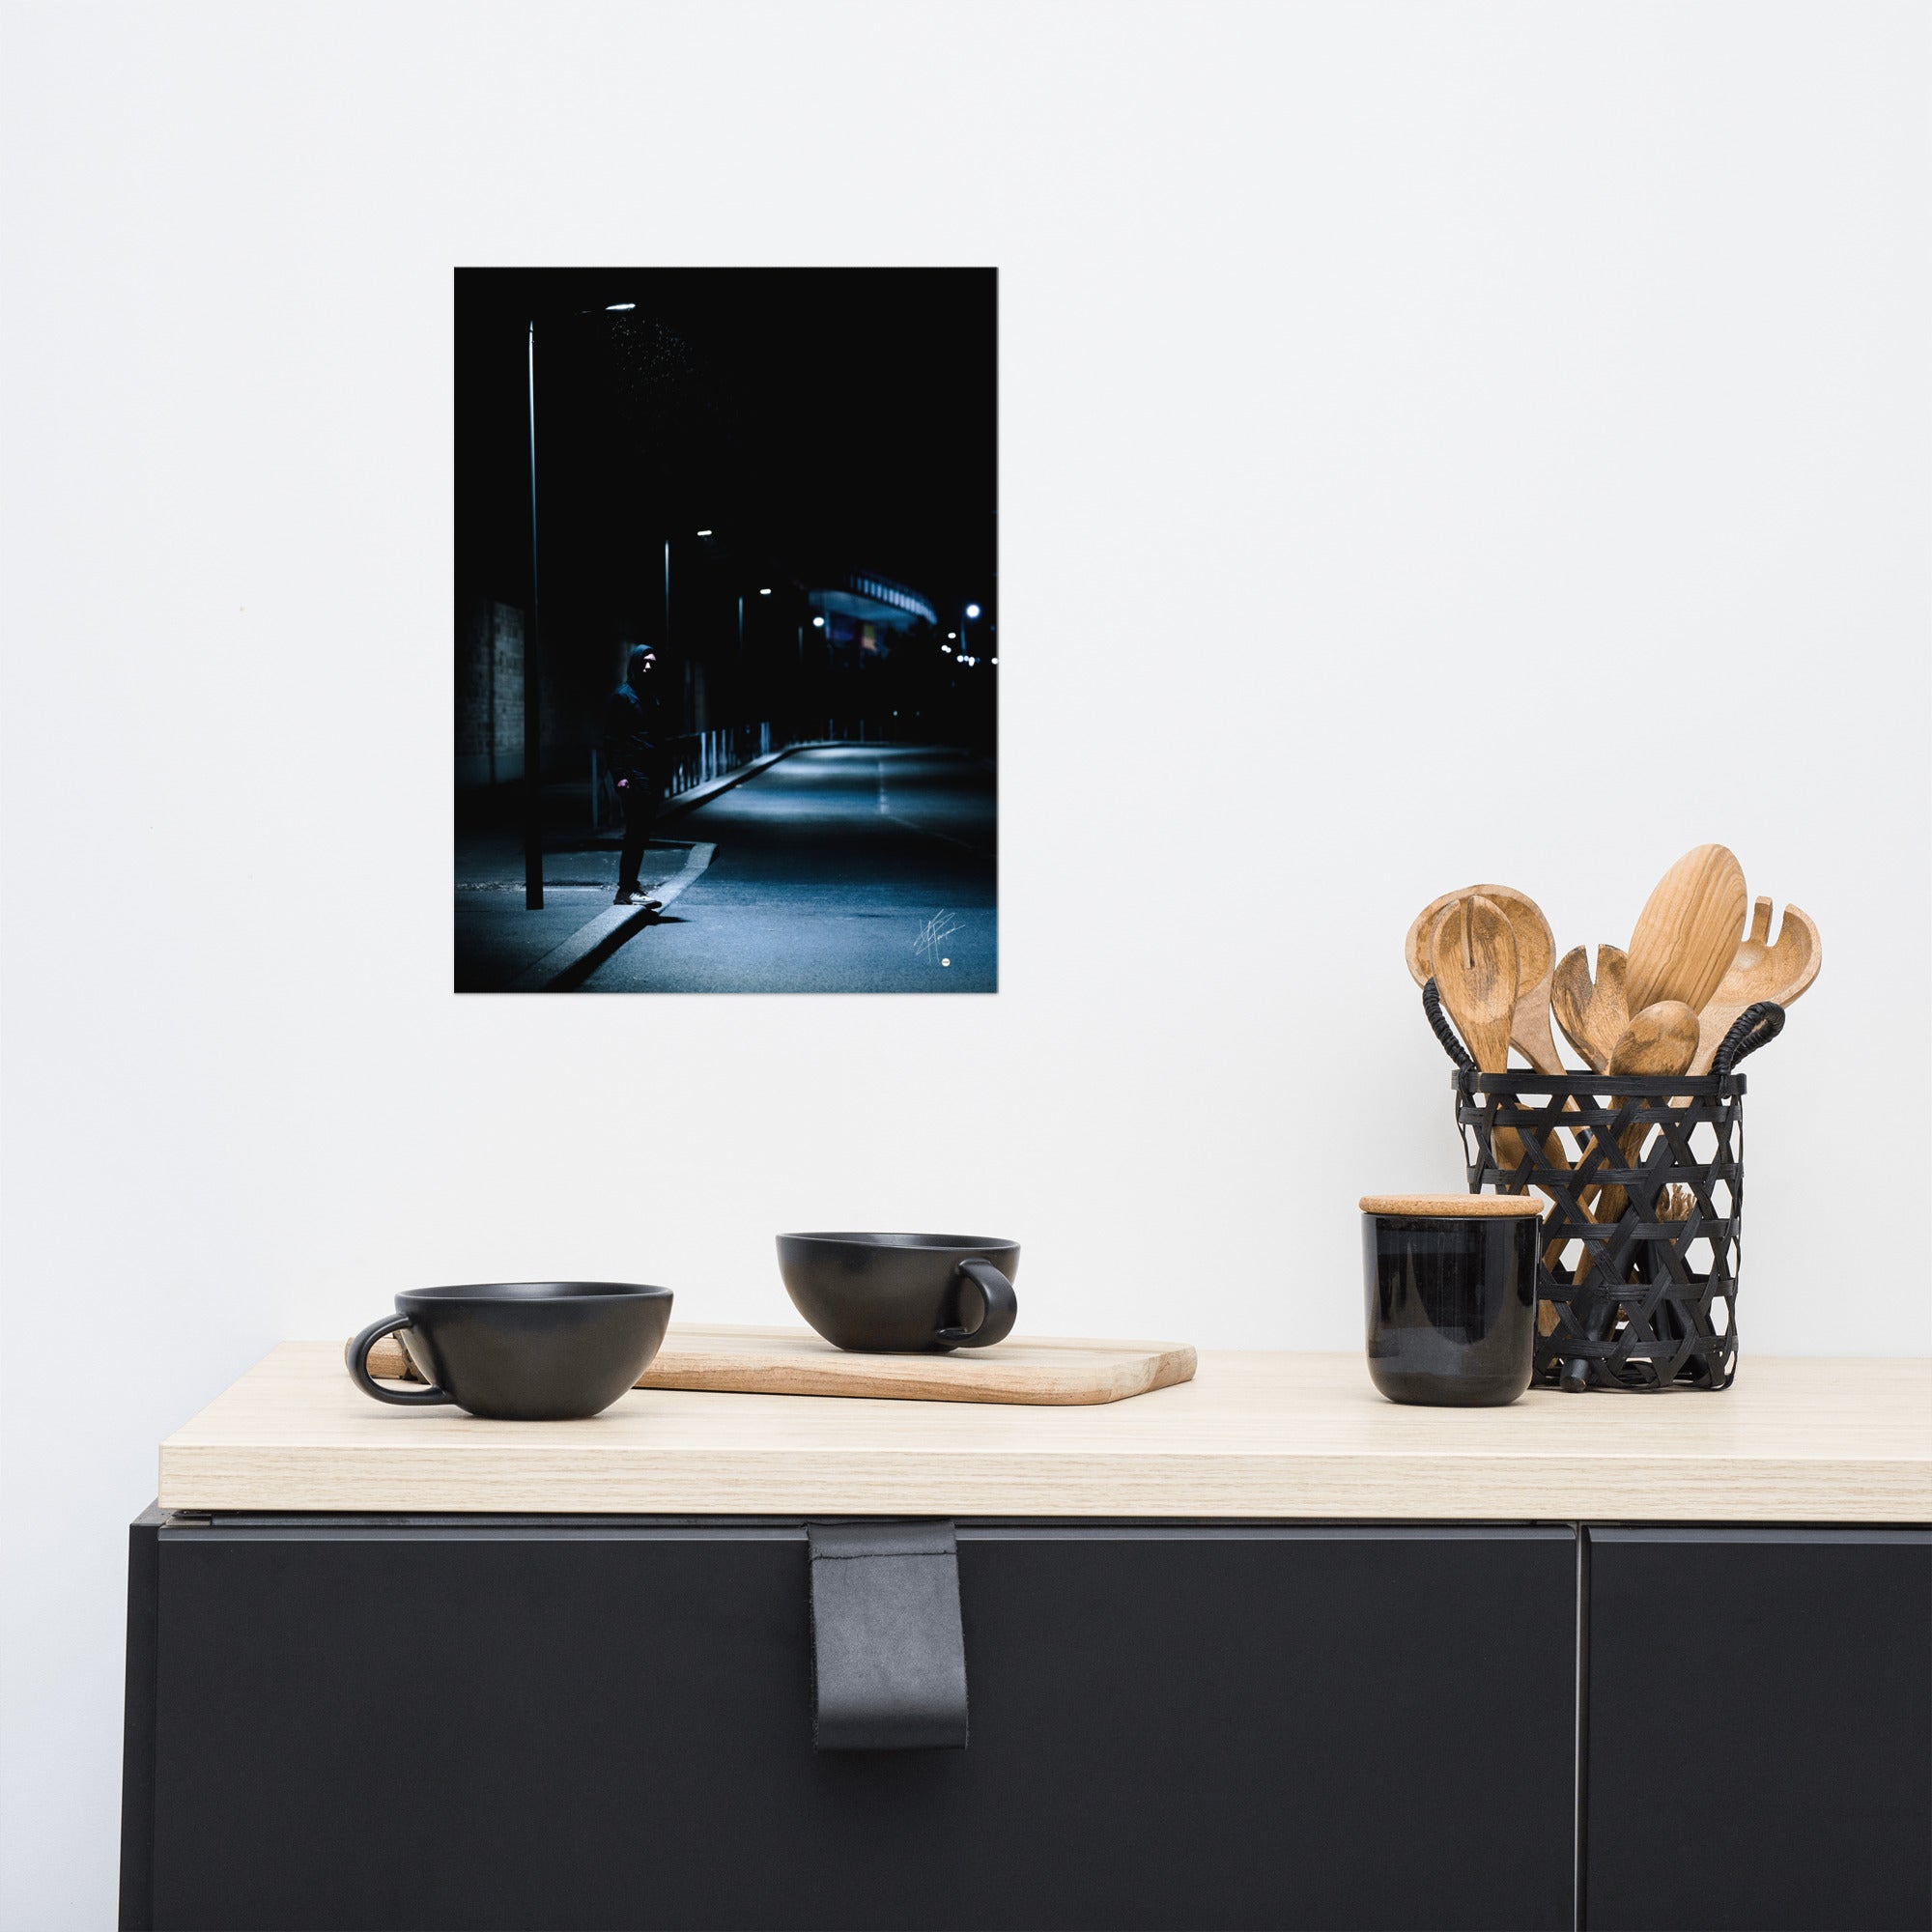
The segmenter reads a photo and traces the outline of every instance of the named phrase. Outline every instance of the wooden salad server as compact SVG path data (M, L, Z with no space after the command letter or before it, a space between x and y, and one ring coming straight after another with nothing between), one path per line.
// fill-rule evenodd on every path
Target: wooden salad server
M1551 979L1555 957L1551 928L1538 905L1524 894L1502 886L1481 884L1439 895L1412 921L1405 945L1406 962L1418 987L1432 976L1431 937L1446 907L1472 896L1483 896L1500 909L1508 923L1517 947L1518 983L1511 1018L1510 1040L1536 1071L1558 1075L1565 1070L1554 1044L1550 1024Z
M1518 981L1518 955L1513 923L1498 904L1479 893L1453 900L1438 913L1428 937L1429 954L1439 1000L1482 1072L1497 1074L1507 1072ZM1524 1154L1520 1138L1513 1128L1495 1128L1491 1143L1497 1168L1508 1170L1520 1166ZM1566 1165L1554 1136L1545 1140L1546 1155L1553 1165Z
M1515 925L1497 902L1479 893L1452 898L1436 914L1424 942L1441 1003L1482 1072L1506 1073L1514 1015L1518 1012ZM1491 1151L1497 1169L1507 1171L1520 1167L1525 1151L1520 1135L1514 1128L1496 1127L1492 1132ZM1545 1156L1552 1167L1567 1166L1560 1140L1552 1133L1544 1142ZM1554 1332L1555 1308L1545 1300L1538 1308L1540 1333ZM1554 1267L1558 1251L1553 1245L1545 1257L1545 1265ZM1548 1032L1547 993L1543 1027ZM1408 950L1413 972L1413 945Z
M1709 843L1680 857L1653 890L1635 924L1628 951L1626 990L1629 1009L1634 1015L1659 1003L1682 1002L1698 1014L1711 1000L1734 960L1744 929L1748 900L1743 869L1728 848Z
M1607 1072L1615 1046L1630 1023L1626 992L1626 953L1612 945L1598 946L1596 981L1591 980L1584 947L1573 948L1556 966L1552 986L1552 1002L1556 1018L1566 1037L1594 1073Z
M1442 1004L1481 1071L1499 1074L1506 1071L1519 973L1518 950L1511 923L1498 904L1478 893L1454 899L1440 911L1430 931L1429 963Z
M1745 1009L1762 1000L1788 1007L1815 980L1822 961L1822 948L1817 926L1801 909L1787 902L1776 943L1769 940L1773 902L1767 895L1755 899L1749 930L1736 948L1728 970L1700 1014L1700 1040L1690 1070L1698 1075L1709 1073L1719 1044Z

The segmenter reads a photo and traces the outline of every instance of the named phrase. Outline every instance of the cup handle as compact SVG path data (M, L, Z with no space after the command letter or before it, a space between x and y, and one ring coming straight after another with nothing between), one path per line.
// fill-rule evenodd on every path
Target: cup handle
M345 1361L350 1375L363 1393L380 1402L399 1406L440 1406L453 1404L453 1399L434 1383L423 1391L404 1393L384 1387L370 1376L367 1366L367 1354L373 1344L384 1336L410 1326L412 1319L405 1315L395 1315L370 1323L346 1346Z
M960 1316L969 1314L975 1301L980 1305L979 1319L970 1326L962 1325L939 1330L937 1340L957 1347L981 1348L995 1345L1009 1335L1017 1317L1017 1300L1012 1285L1004 1273L983 1259L972 1258L959 1262L955 1273L961 1278Z

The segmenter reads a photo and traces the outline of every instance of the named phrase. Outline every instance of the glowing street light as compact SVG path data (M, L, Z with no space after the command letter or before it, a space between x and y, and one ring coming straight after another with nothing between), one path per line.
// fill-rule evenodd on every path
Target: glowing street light
M696 536L700 538L710 538L714 533L712 529L706 528L696 531Z
M969 603L965 608L965 618L970 619L976 619L981 614L980 606L976 603Z
M623 312L634 310L638 305L633 302L622 302L606 305L606 313Z
M813 628L823 628L825 623L825 618L821 615L814 615L811 621Z
M768 597L773 594L770 587L760 587L758 595Z

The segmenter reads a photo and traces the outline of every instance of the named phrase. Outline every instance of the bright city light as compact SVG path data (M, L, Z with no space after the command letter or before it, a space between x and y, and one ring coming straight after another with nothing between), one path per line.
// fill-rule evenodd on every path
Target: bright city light
M758 594L762 596L771 596L772 590L768 587L761 587Z
M980 607L976 604L968 604L965 608L965 616L969 619L977 619L980 614Z
M813 628L823 628L825 621L823 616L815 615L811 620Z
M998 656L992 656L989 661L992 666L997 666L999 662Z
M943 644L941 647L943 653L951 655L952 650L949 644Z
M607 305L606 312L618 312L634 310L638 304L630 302L619 303Z
M708 538L713 535L713 531L709 528L696 530L696 534L700 538Z
M957 636L957 632L949 632L947 635L949 639L955 639Z

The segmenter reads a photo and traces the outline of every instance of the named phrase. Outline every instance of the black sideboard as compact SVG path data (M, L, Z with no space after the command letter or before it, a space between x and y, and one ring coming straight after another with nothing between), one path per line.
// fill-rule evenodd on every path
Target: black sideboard
M122 1926L151 1928L1057 1927L1923 1928L1932 1918L1932 1533L1919 1528L960 1520L956 1556L971 1703L965 1750L815 1751L805 1519L147 1513L131 1531Z

